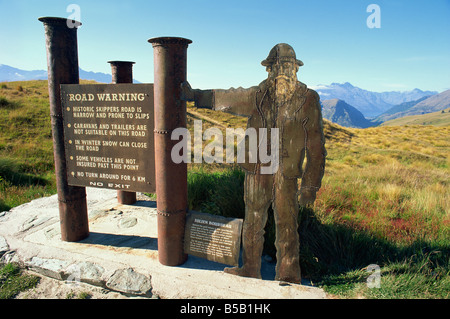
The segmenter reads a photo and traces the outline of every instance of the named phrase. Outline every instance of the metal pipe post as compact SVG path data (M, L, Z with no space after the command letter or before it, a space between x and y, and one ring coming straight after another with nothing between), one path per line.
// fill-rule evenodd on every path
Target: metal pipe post
M66 241L73 242L81 240L89 236L89 231L87 207L85 187L69 186L67 179L66 157L64 143L64 132L63 115L61 103L60 88L60 84L79 84L79 75L77 43L77 30L76 25L81 25L81 23L71 24L72 28L68 26L67 19L63 18L43 17L38 20L43 22L45 31L48 71L48 81L54 156L57 190L58 194L61 234L61 240Z
M164 265L175 266L183 264L187 259L183 246L185 223L187 207L187 163L175 164L171 157L171 150L179 141L171 140L171 132L177 128L186 128L186 102L181 100L181 84L187 80L187 47L193 41L183 38L161 37L148 40L153 46L154 50L154 100L155 110L154 114L155 124L155 163L157 202L158 244L159 262Z
M135 62L125 61L107 61L111 64L112 74L112 84L125 83L133 83L132 68ZM119 203L129 205L136 203L136 192L132 192L117 190L117 198Z

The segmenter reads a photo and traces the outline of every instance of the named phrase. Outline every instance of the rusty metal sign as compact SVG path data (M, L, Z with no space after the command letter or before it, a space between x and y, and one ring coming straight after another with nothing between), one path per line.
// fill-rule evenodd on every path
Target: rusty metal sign
M84 85L69 84L61 86L61 95L64 124L64 131L68 181L68 185L104 188L138 192L155 192L154 133L154 109L153 84L92 84Z

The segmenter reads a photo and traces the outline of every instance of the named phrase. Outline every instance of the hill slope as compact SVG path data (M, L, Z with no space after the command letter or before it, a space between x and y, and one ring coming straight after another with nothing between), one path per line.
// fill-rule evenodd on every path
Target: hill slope
M407 115L413 115L420 114L424 112L427 113L439 111L450 107L450 89L440 93L436 95L430 97L418 103L411 108L407 113Z
M348 104L344 101L337 99L331 99L322 101L322 112L323 118L327 119L334 123L338 124L345 127L362 128L366 128L374 125L373 123L365 118L363 114L354 107Z
M391 120L397 119L408 116L418 115L441 111L446 109L446 108L450 107L450 89L440 93L439 94L424 98L414 101L403 103L392 108L386 112L376 118L375 121L384 122ZM397 123L403 123L401 121ZM424 119L426 121L430 120Z
M395 119L401 117L403 113L407 112L407 111L418 103L428 98L430 96L425 96L417 100L402 103L394 106L385 112L375 118L374 121L379 122L383 122Z
M442 126L446 126L450 125L450 108L448 109L431 113L417 115L413 115L401 117L387 121L381 124L381 126L391 126L414 125L425 125Z

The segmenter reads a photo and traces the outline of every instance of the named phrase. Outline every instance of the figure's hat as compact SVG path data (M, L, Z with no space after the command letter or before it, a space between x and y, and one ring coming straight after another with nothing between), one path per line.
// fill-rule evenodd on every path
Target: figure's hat
M284 61L295 62L298 66L302 66L304 65L302 61L297 59L296 60L296 55L294 49L289 45L285 43L282 43L275 45L271 50L267 58L261 62L262 65L267 67L271 65L278 60L279 61Z

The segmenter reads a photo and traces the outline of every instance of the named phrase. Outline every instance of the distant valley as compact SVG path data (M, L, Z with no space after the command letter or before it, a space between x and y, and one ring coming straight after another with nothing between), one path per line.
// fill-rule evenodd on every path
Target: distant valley
M386 125L396 125L392 123L404 123L417 124L422 123L422 125L443 125L450 124L450 119L446 111L450 106L450 89L439 94L423 97L417 100L402 103L394 106L385 112L372 119L366 119L362 113L356 108L339 99L321 100L322 108L322 113L323 117L335 123L345 127L362 128L377 126L381 124L390 123ZM414 121L410 122L406 121L394 121L397 119L402 119L406 117L412 120L411 116L414 116ZM431 118L428 114L432 114Z
M417 88L411 91L406 91L402 92L398 91L382 92L372 92L354 86L347 82L343 84L333 83L330 85L325 85L311 86L311 88L317 91L322 101L332 99L339 99L356 108L367 118L373 118L387 111L391 108L402 103L417 100L426 96L431 96L439 93L436 91L423 91Z
M309 86L319 94L321 100L323 117L335 123L345 127L362 128L377 126L385 122L409 116L417 116L429 114L434 112L433 119L447 113L438 113L450 107L450 90L439 93L435 91L423 91L417 88L410 91L371 92L352 85L347 82L342 84L334 83L326 85ZM26 71L6 65L0 64L0 82L39 80L47 80L47 70L38 70ZM111 74L86 71L80 68L80 79L87 80L93 80L100 83L111 83L112 79ZM429 123L434 122L425 119L421 122ZM446 120L442 120L438 123L446 123ZM134 80L134 84L141 82ZM417 123L422 121L414 119Z
M423 120L415 118L414 123L439 123L442 125L447 122L448 115L444 112L440 112L450 107L450 90L439 93L434 91L423 91L419 89L403 92L371 92L355 87L349 83L339 84L333 83L328 86L321 85L312 88L316 90L320 96L321 100L323 117L335 123L345 127L364 128L373 126L377 126L387 121L402 118L406 116L418 116L436 112L433 116L433 121L425 117ZM446 117L437 121L437 117Z

